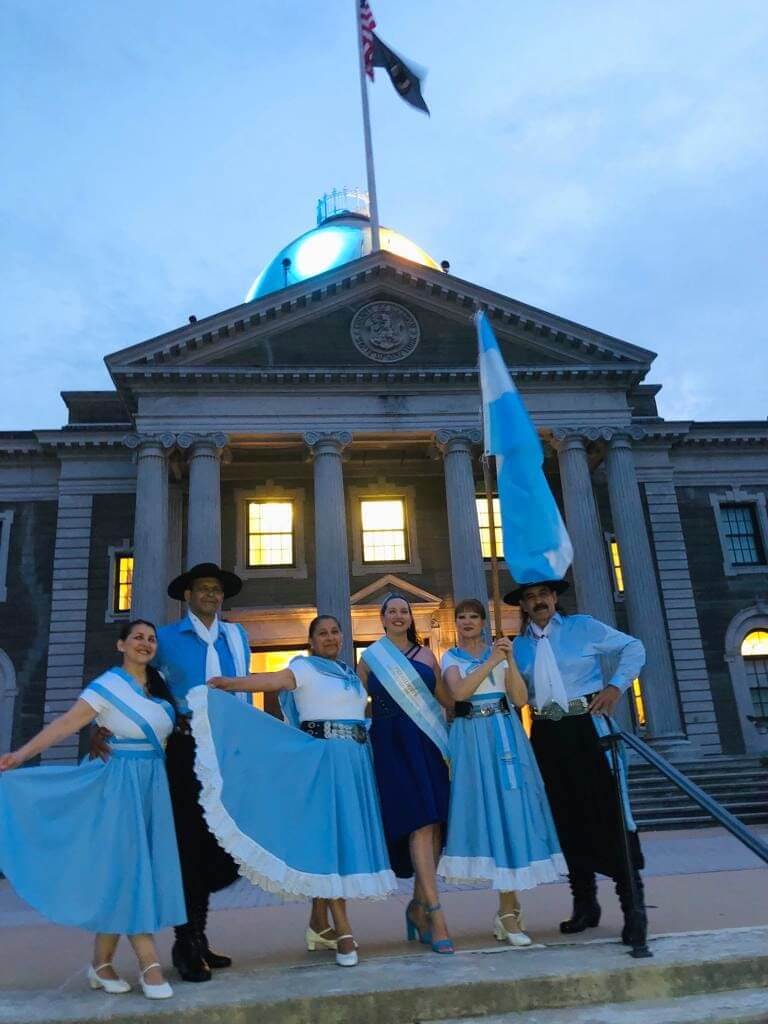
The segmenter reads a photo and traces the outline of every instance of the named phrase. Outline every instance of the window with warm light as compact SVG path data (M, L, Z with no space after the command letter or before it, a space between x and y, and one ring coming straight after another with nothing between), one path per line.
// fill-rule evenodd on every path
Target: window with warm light
M484 559L491 559L491 538L489 510L487 496L476 497L476 510L480 535L482 555ZM501 522L500 502L498 497L493 497L494 532L495 536L497 558L502 559L504 554L503 549L503 538Z
M641 685L639 678L635 678L632 683L632 697L636 721L639 727L644 727L647 721Z
M361 499L360 506L362 529L362 555L364 563L408 562L408 550L404 499L397 498L382 498L380 499Z
M614 535L609 535L608 538L610 561L614 584L616 594L622 595L625 589L624 584L623 570L618 542Z
M741 651L745 665L752 706L755 715L768 718L768 631L760 629L749 632L742 642Z
M294 503L290 501L248 501L247 506L247 567L293 566L295 562L294 543Z
M768 657L768 631L762 630L753 630L743 640L741 646L741 654L745 657Z
M299 649L250 651L249 673L273 672L277 672L287 667L293 657L306 655L306 648ZM251 693L251 703L260 710L264 710L264 693Z
M132 553L119 553L115 555L114 578L113 611L117 614L129 612L131 607L134 563L134 559Z

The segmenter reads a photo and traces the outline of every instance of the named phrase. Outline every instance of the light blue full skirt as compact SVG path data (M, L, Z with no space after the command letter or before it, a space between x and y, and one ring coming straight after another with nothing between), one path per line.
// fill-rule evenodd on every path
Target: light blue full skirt
M14 770L0 775L0 867L18 894L37 911L55 923L106 933L126 934L149 933L186 920L176 837L163 757L155 753L113 753L108 762L93 761L74 766L45 766Z
M493 888L502 891L529 889L539 884L555 880L567 871L539 770L528 739L516 713L457 719L452 724L449 737L452 768L452 784L446 845L437 872L451 882L491 882Z
M198 687L188 694L196 747L195 769L202 786L201 801L209 827L225 850L233 856L244 876L268 891L294 897L353 898L382 898L397 887L389 864L369 745L345 739L317 739L219 691Z

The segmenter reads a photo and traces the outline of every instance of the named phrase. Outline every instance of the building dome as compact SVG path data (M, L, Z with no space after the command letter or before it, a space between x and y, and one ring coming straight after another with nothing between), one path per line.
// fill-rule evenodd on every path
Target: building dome
M318 202L317 226L299 237L280 250L255 279L246 296L247 303L372 253L371 232L367 194L358 190L342 189L323 196ZM407 237L383 225L380 229L380 245L382 249L414 262L439 270L439 266L433 258Z

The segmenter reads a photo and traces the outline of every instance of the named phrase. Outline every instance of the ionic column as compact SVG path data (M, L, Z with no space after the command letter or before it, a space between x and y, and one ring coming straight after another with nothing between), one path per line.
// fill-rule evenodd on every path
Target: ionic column
M134 568L131 607L131 617L145 617L159 625L166 620L167 604L166 598L168 554L168 452L176 441L174 434L156 435L130 435L123 443L136 450L137 466L135 514L133 538Z
M567 528L573 545L573 574L578 610L615 627L614 597L603 537L594 496L584 436L575 431L556 430L552 441L557 450Z
M641 675L649 735L655 742L668 743L673 747L684 739L681 716L672 664L667 639L667 634L632 451L630 432L611 432L607 457L607 471L609 494L614 526L620 550L625 584L624 595L628 615L630 631L642 641L646 649L646 663Z
M179 446L189 450L189 485L186 565L190 567L203 562L221 563L221 515L220 466L222 450L228 441L224 433L207 434L180 434L178 440Z
M487 583L478 525L476 502L476 489L472 461L473 447L481 442L480 430L440 429L436 435L436 442L443 455L453 593L455 602L472 597L479 599L487 607L488 599Z
M315 562L316 602L318 614L328 613L334 615L341 623L344 639L341 657L349 666L354 663L352 626L349 584L349 558L342 460L343 451L353 438L347 431L329 432L310 431L304 434L304 440L313 456L314 485Z

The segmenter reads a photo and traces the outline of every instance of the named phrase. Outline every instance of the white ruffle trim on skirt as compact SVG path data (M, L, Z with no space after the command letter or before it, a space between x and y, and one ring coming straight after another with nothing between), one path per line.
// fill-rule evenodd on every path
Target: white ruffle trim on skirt
M208 715L208 692L206 687L200 686L188 691L187 701L192 713L192 730L196 745L195 771L202 788L199 799L207 824L224 850L232 856L244 877L264 890L287 898L364 899L383 899L398 888L395 876L389 869L372 874L341 875L337 874L316 874L297 871L240 830L222 802L223 784Z
M442 856L438 865L437 873L451 884L486 883L490 881L493 889L500 891L525 890L534 888L538 885L559 880L560 876L567 874L567 867L564 856L560 853L555 853L548 859L534 862L519 868L499 867L491 857L468 857Z

